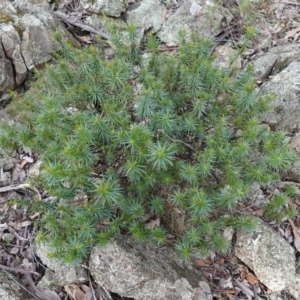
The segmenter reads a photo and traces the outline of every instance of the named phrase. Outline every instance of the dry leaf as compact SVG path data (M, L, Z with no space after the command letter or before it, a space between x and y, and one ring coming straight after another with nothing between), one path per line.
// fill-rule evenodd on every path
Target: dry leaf
M39 215L40 217L41 212L38 212L34 213L34 214L29 216L30 219L34 219L38 217Z
M284 237L287 239L292 235L291 231L291 227L289 224L285 229ZM297 223L297 228L298 226L299 228L300 226L299 227L298 224Z
M47 296L48 299L53 300L61 300L61 299L57 293L53 291L46 289L47 290L43 290L40 292Z
M27 161L29 163L33 163L34 159L33 161L33 158L27 155L24 155L22 158L22 159Z
M87 36L77 36L77 37L80 41L85 43L90 44L92 43L91 39Z
M226 227L223 233L223 235L227 241L231 242L232 238L233 238L234 230L233 228L229 226L230 227Z
M157 218L157 219L149 221L146 225L146 228L149 229L154 229L155 227L159 227L160 225L160 218Z
M32 224L32 222L31 221L15 222L11 222L11 221L7 224L17 230L21 229L22 227L26 227Z
M236 291L234 290L224 290L223 292L226 294L236 294Z
M86 293L89 291L89 287L86 285L81 285L81 289Z
M26 160L22 160L20 164L20 167L22 170L27 163L27 161Z
M292 228L292 230L294 238L294 245L298 252L300 252L300 238L297 231L297 227L296 227L291 219L288 219L289 222Z
M93 293L91 289L89 289L85 295L85 296L84 300L94 300Z
M245 279L247 275L249 272L247 267L245 266L243 266L241 270L240 268L240 275L241 279Z
M212 263L210 260L204 259L195 259L194 262L198 267L209 267L213 264Z
M297 209L298 206L293 198L290 198L289 201L289 206L294 209Z
M15 181L23 181L26 177L26 173L21 167L18 163L14 169L13 168L12 175L12 179L13 183Z
M220 279L219 284L223 289L233 289L233 285L232 278L230 275L227 279L223 278Z
M300 27L298 27L293 29L289 31L288 31L284 37L285 42L286 41L290 38L293 38L293 42L295 42L298 38L300 34Z
M201 270L205 277L209 280L213 279L212 278L212 274L210 272Z
M70 297L71 299L76 300L73 296L73 292L77 286L78 285L72 284L64 286L65 290Z
M268 296L269 295L272 294L272 290L268 289L267 290L266 292Z
M90 287L88 291L85 295L85 296L84 300L102 300L101 298L99 299L96 297L95 292L95 291L92 284L91 285L91 280L90 283Z
M258 283L258 280L252 273L248 273L246 277L246 280L252 285L254 285Z
M259 210L255 210L251 213L254 215L259 217L263 217L264 213L265 212L261 209L257 209Z
M7 210L8 210L9 207L7 203L4 203L2 207L0 208L0 212L3 213Z
M234 280L239 287L243 292L244 293L247 295L251 296L249 297L254 297L254 294L252 290L243 282L239 280L234 279Z
M300 214L298 214L296 223L297 227L299 227L300 229Z
M73 298L76 300L84 300L85 298L85 293L81 290L79 286L78 286L74 289L73 294Z

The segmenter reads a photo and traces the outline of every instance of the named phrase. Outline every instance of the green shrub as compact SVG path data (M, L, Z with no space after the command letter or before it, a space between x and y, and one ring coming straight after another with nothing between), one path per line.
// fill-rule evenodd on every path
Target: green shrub
M47 67L43 73L36 73L37 79L25 95L15 96L13 113L20 125L13 128L2 126L1 143L10 149L20 149L25 146L35 150L42 162L41 174L33 182L48 191L52 198L47 202L36 201L31 205L31 209L43 212L39 225L38 239L49 238L53 251L51 256L69 262L79 262L88 252L95 243L104 244L122 232L128 232L138 240L151 239L162 245L170 232L177 236L177 251L183 259L188 259L198 252L205 254L210 248L224 253L230 249L230 244L221 233L226 226L247 230L255 228L255 219L238 208L248 202L247 194L254 181L264 185L278 181L281 173L289 169L295 157L285 138L284 131L271 131L268 126L260 125L259 114L267 110L270 96L258 96L250 65L241 74L232 68L217 68L209 54L212 45L209 41L193 36L191 41L183 41L176 54L168 55L158 50L158 41L150 35L143 51L135 46L135 36L132 32L121 39L116 32L112 35L115 43L114 57L107 59L104 47L91 46L83 49L76 49L64 43L55 64ZM284 197L277 195L267 207L270 216L288 203ZM176 214L179 210L185 217L184 225L180 228L176 227ZM153 228L145 223L150 213L150 220L160 219L160 225Z

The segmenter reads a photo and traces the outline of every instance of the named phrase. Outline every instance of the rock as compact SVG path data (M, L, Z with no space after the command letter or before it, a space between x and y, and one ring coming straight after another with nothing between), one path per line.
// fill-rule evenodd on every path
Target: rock
M50 251L46 244L36 244L35 248L37 256L41 259L42 263L47 266L46 272L41 281L39 282L38 287L40 289L48 289L53 286L57 285L61 286L66 285L73 283L81 283L85 282L89 280L86 271L83 267L77 267L69 266L60 262L51 259L47 256Z
M52 36L52 32L59 31L62 35L64 40L71 41L76 44L79 44L57 19L51 9L49 3L45 0L16 0L12 2L8 0L0 0L0 39L1 43L0 50L0 98L6 89L13 89L22 83L26 78L29 70L46 62L52 59L51 53L59 49L59 45Z
M128 1L126 0L80 0L81 5L87 10L91 12L99 14L102 13L106 14L107 16L118 17L122 14L121 13L125 12L128 6Z
M22 34L22 41L21 48L24 59L28 69L30 70L34 67L42 64L52 59L51 52L59 49L58 43L54 42L52 35L51 29L44 26L40 20L34 16L26 14L20 19L20 23L24 25L25 29Z
M8 233L3 233L2 238L2 240L6 242L7 243L11 243L14 239L15 238L14 234Z
M4 271L0 270L0 299L7 300L32 300L33 298L34 297L24 291L16 282L11 279L12 278L16 279L11 275L8 276Z
M101 15L93 14L92 15L87 17L86 19L86 23L93 26L97 29L102 31L103 32L108 35L110 35L109 28L108 30L109 26L110 26L122 29L126 27L127 25L125 21L119 18L108 18Z
M49 290L45 289L47 290L43 290L41 291L42 293L43 294L47 296L49 300L61 300L61 296L60 298L59 296L56 292Z
M14 69L10 59L6 58L6 54L4 49L1 45L0 50L0 96L2 95L4 91L11 89L13 89L15 85L14 73Z
M43 64L52 59L51 52L59 50L59 45L53 38L53 32L59 31L62 34L63 40L70 41L78 45L78 43L57 18L51 9L47 0L17 0L13 3L22 10L22 14L18 15L17 22L21 37L22 37L21 50L25 62L29 70L33 67Z
M128 33L126 30L127 24L124 20L116 18L107 18L100 15L94 15L96 14L89 16L86 20L87 23L93 26L104 33L108 35L110 35L109 26L115 27L115 28L119 30L119 33L121 33L121 37L125 36L124 37L123 43L124 41L126 44L126 40ZM136 42L135 40L136 45L140 45L141 42L144 37L144 28L142 27L137 27L136 30Z
M157 32L161 27L163 23L163 17L165 8L159 0L144 0L139 3L130 6L126 14L126 19L128 24L133 25L137 27L142 27L146 31L150 29L154 32Z
M299 88L300 73L299 72L300 62L292 62L282 71L278 74L271 78L271 80L264 84L261 88L260 92L263 94L269 93L274 94L274 99L271 104L272 107L271 110L266 113L262 116L262 121L268 124L274 128L283 128L289 131L298 131L300 127L300 120L299 116L300 110L299 104L300 96L300 86Z
M279 73L283 70L293 61L297 60L299 56L300 48L300 44L288 44L272 48L264 55L255 60L254 64L254 75L258 80L262 80L269 76L273 76Z
M300 274L296 274L295 277L295 279L287 285L287 290L296 300L300 299Z
M179 300L189 300L194 299L205 300L212 299L209 287L205 280L204 276L190 265L183 265L173 251L166 247L159 247L150 243L138 243L124 237L104 247L94 247L91 254L89 264L91 273L99 285L110 291L118 294L124 297L131 297L137 300L147 299L164 300L170 299Z
M15 79L16 85L20 85L25 79L27 75L28 71L25 63L21 53L21 40L17 31L13 25L7 25L1 24L0 31L1 40L6 56L7 57L11 59L14 66L15 74Z
M271 295L270 293L269 300L284 300L279 293L272 293Z
M201 33L202 38L210 38L220 33L222 26L226 26L231 21L232 17L231 13L226 9L219 5L215 5L212 0L198 0L196 4L201 7L196 10L192 7L196 3L192 0L186 0L168 20L163 25L161 31L159 31L158 36L161 40L171 46L178 45L180 41L179 31L186 31L185 37L189 37L193 31L194 32Z
M230 66L238 69L239 71L241 68L241 56L237 57L237 54L235 50L234 51L231 47L224 45L220 45L222 46L219 46L215 49L214 54L216 55L216 59L214 61L217 66L226 68L230 67ZM234 59L234 61L231 60Z
M275 292L283 290L289 283L294 282L295 274L295 261L294 250L285 240L263 221L259 220L257 229L253 232L247 233L238 232L235 248L235 255L241 260L250 268L253 270L257 278L271 290Z

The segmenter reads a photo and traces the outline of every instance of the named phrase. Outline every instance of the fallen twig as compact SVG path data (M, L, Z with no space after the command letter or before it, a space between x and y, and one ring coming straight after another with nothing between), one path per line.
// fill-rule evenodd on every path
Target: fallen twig
M3 187L0 188L0 193L6 192L10 191L15 190L26 188L31 188L30 184L26 183L22 184L16 185L12 185Z
M10 267L0 264L0 268L4 270L15 272L18 272L22 274L33 274L39 276L40 276L40 274L34 271L22 269L20 268L16 268Z
M239 287L245 294L251 296L249 297L254 297L254 294L252 290L250 289L244 284L238 280L234 279L234 280Z
M185 141L177 140L172 138L168 135L162 130L157 130L160 132L164 134L167 138L173 142L177 142L182 144L194 151L195 151L195 148L193 147L189 144L184 142Z
M51 300L48 296L41 292L36 286L30 274L25 274L26 279L38 297L44 300Z
M86 31L99 35L105 39L107 40L111 40L111 37L107 34L99 30L98 30L91 25L78 21L73 19L67 15L59 11L54 11L54 14L60 19L64 22L80 28Z
M14 234L17 238L18 239L22 241L28 241L28 239L22 237L11 227L7 225L7 229L11 232L10 233Z
M41 299L32 293L17 281L10 273L3 269L3 270L7 275L11 279L16 283L23 289L32 296L37 299Z
M281 184L286 185L294 185L300 187L300 183L298 183L290 181L283 181L285 182L280 182Z
M39 200L42 200L42 198L39 192L36 188L31 186L31 185L27 183L23 183L25 184L13 185L2 187L0 189L0 193L6 192L14 190L24 189L25 188L29 188L36 192L38 196Z
M283 4L287 4L296 5L300 5L300 3L291 2L289 1L283 1Z

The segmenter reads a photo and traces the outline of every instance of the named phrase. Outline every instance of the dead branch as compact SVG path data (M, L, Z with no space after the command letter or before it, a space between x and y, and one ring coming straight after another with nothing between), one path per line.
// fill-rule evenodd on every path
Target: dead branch
M59 11L54 11L55 15L64 22L80 28L86 31L99 35L105 39L107 40L111 40L111 37L107 34L101 31L96 29L96 28L89 24L88 24L75 20L67 15Z
M41 292L36 286L30 274L25 274L25 277L27 281L38 297L44 300L51 300L48 296Z
M15 235L17 239L18 239L22 241L28 241L28 239L22 237L11 227L7 225L7 228L10 232L11 233Z
M0 264L0 268L4 270L15 272L17 272L23 274L33 274L39 276L40 276L40 274L34 271L22 269L23 268L18 268L10 267Z
M12 185L3 187L0 188L0 193L6 192L10 191L15 190L26 188L31 188L30 184L26 183L22 184L16 185Z
M41 299L32 293L16 280L10 273L3 269L3 270L7 275L7 276L11 279L23 289L32 296L37 299Z

